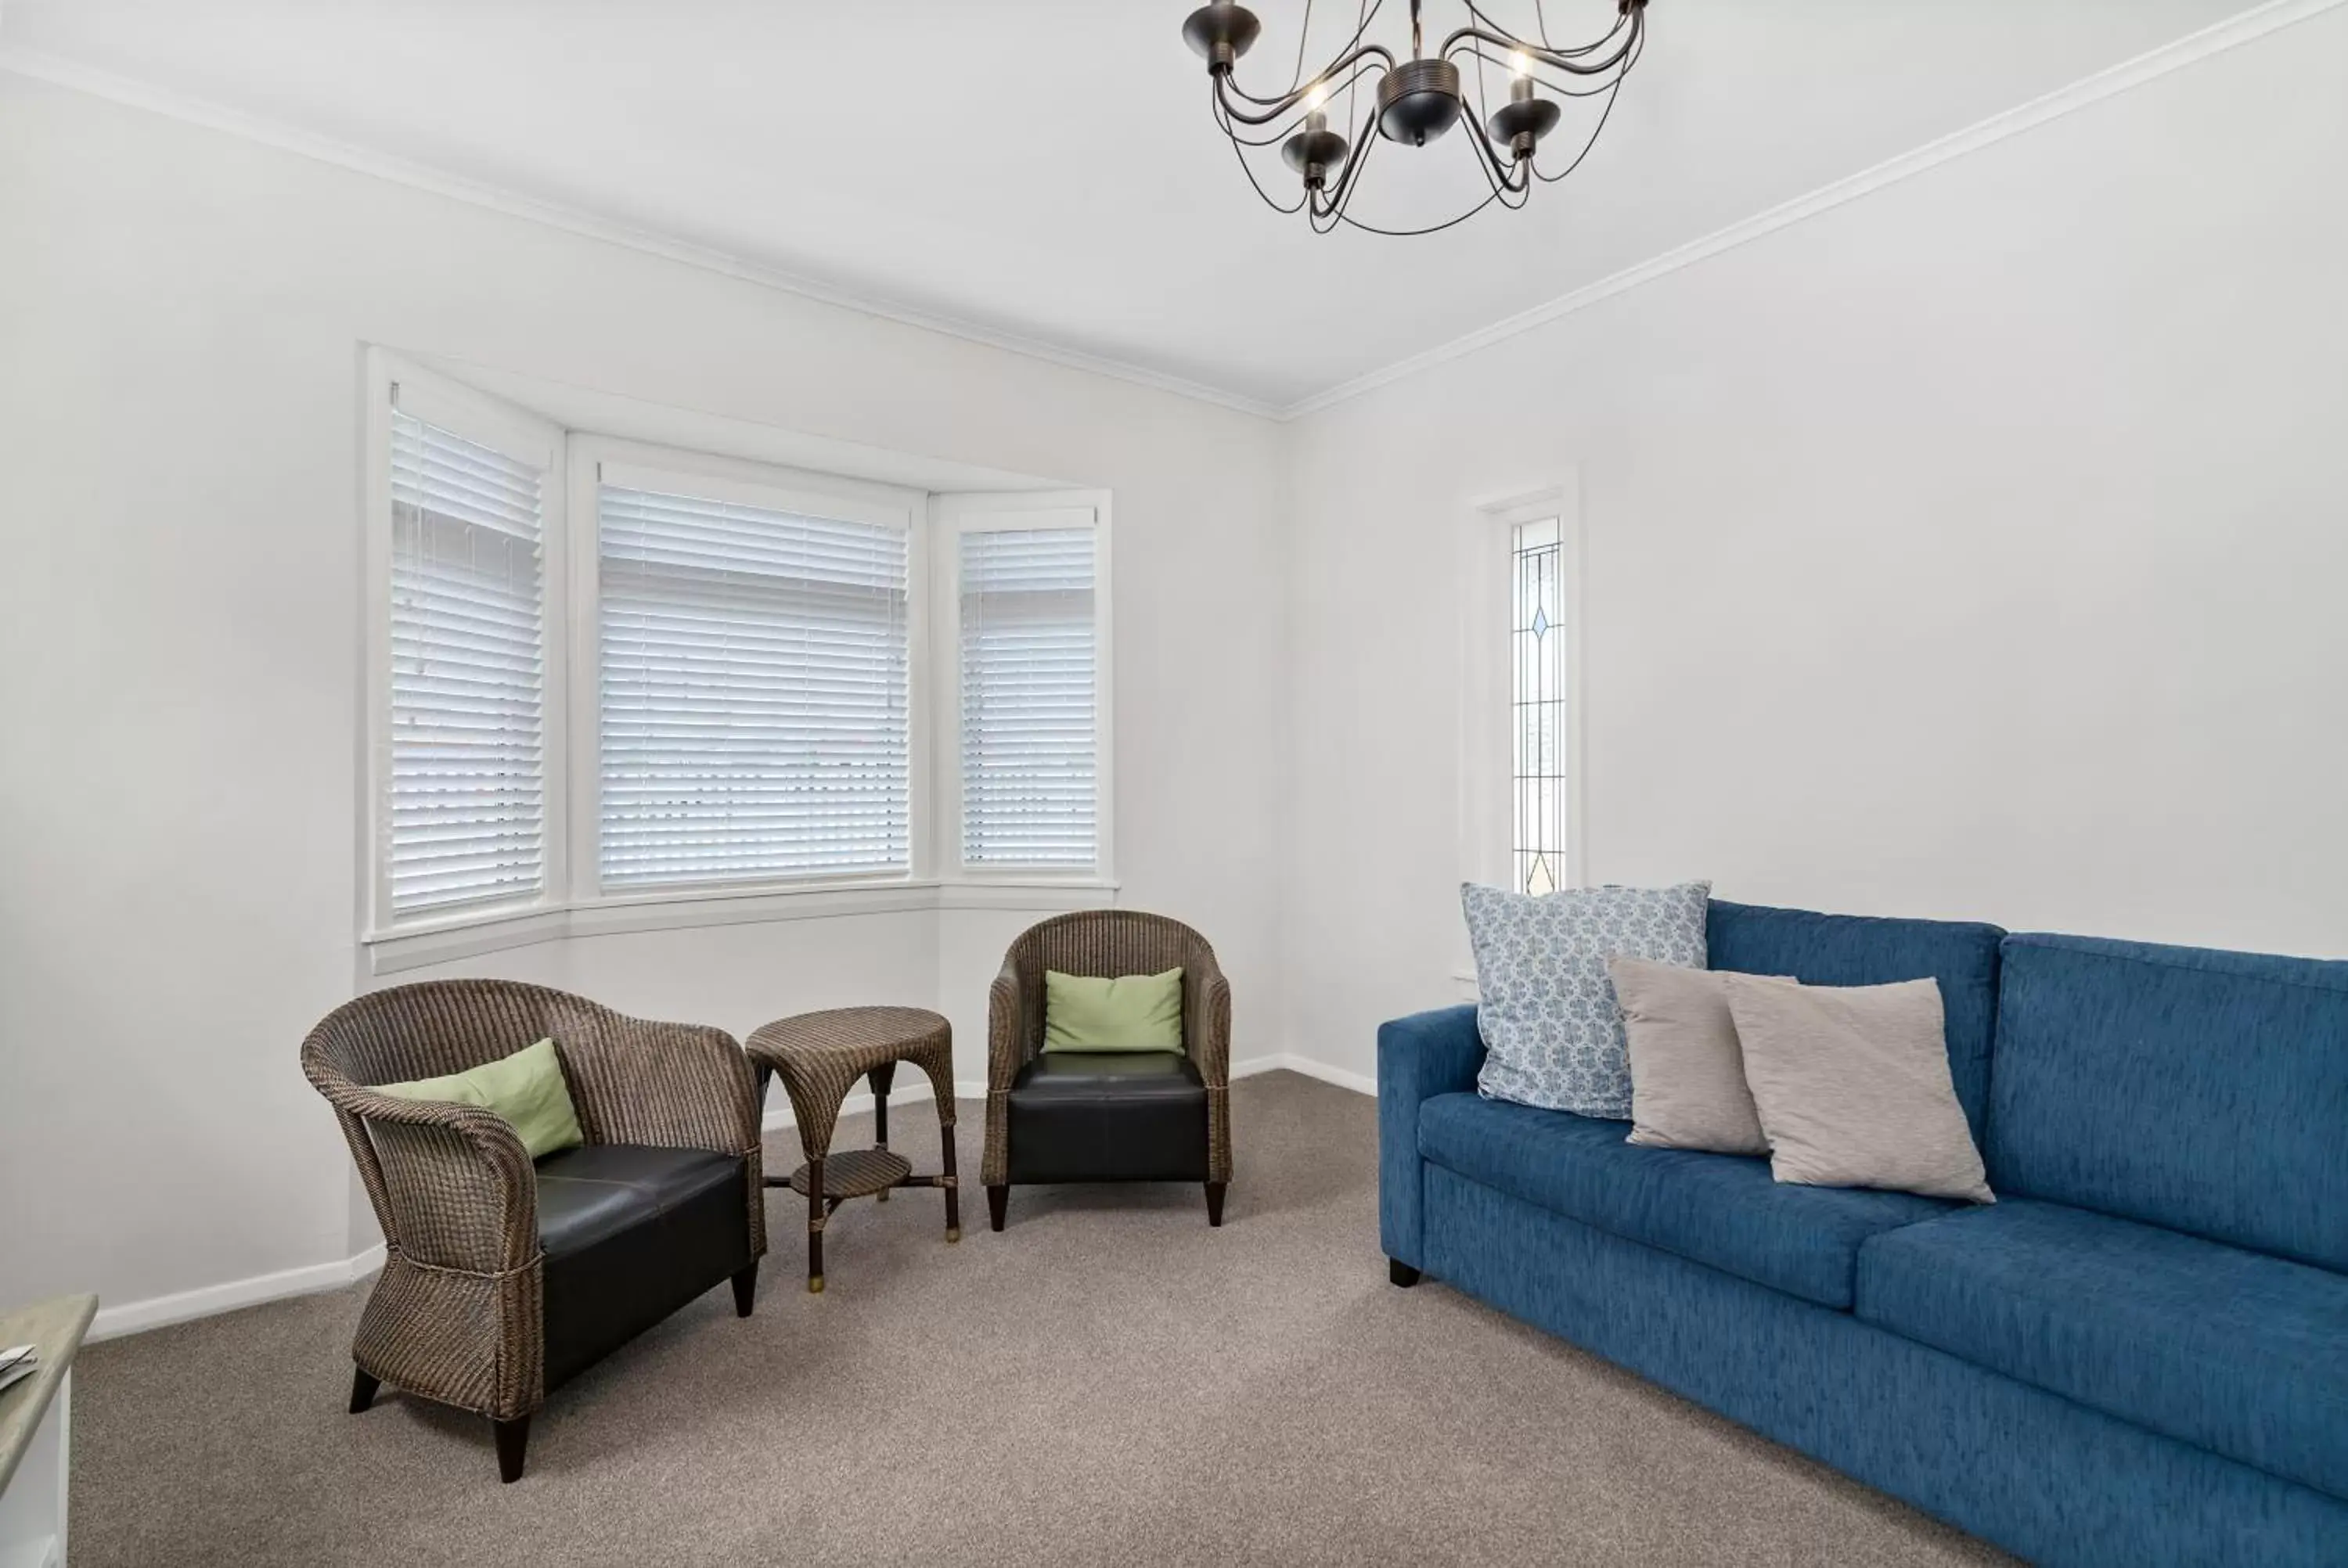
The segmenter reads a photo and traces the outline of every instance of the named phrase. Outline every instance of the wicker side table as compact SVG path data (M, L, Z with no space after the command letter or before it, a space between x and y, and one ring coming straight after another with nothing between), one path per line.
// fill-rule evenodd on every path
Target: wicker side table
M959 1241L958 1184L953 1132L955 1116L950 1024L943 1017L923 1009L898 1007L859 1007L792 1016L766 1024L748 1036L745 1049L758 1071L761 1102L769 1072L780 1077L794 1111L806 1163L787 1177L766 1176L767 1186L788 1186L808 1197L808 1290L819 1294L823 1288L822 1235L829 1214L849 1198L873 1195L882 1201L898 1186L939 1187L944 1192L947 1242ZM909 1161L887 1148L887 1097L900 1061L912 1062L929 1074L936 1096L942 1149L942 1170L934 1174L915 1174ZM832 1155L829 1149L842 1102L860 1077L870 1081L875 1099L875 1147Z

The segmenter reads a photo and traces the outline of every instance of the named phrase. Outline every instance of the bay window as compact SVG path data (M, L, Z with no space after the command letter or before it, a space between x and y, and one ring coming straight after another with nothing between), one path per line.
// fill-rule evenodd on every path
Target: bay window
M1027 886L1102 889L1109 885L1107 496L1093 491L952 494L575 431L377 352L368 377L368 776L364 938L378 971L583 928L600 930L859 907L917 907L956 882L980 900Z

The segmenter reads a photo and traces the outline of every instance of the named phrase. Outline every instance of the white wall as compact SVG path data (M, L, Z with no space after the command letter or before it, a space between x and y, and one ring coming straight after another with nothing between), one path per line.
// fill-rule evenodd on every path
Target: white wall
M0 75L0 514L7 535L0 639L0 1299L94 1287L110 1307L331 1261L352 1250L345 1154L326 1108L297 1073L297 1044L316 1018L355 992L360 345L370 343L841 440L1110 488L1115 496L1119 901L1189 918L1228 953L1241 1051L1276 1050L1278 768L1285 687L1273 678L1283 604L1275 513L1280 432L1264 420L860 314L524 221L18 77ZM942 1004L962 1030L963 1075L983 1077L983 989L1018 914L860 917L606 937L466 960L436 972L503 973L572 987L625 1009L746 1029L768 1016L838 1002L893 999Z
M1456 529L1477 505L1540 488L1578 466L1587 528L1587 874L1600 882L1711 877L1728 898L2267 949L2348 955L2348 12L2333 12L2032 129L1486 349L1309 416L1293 426L1292 735L1286 955L1292 1050L1366 1072L1379 1020L1451 1000L1457 939Z

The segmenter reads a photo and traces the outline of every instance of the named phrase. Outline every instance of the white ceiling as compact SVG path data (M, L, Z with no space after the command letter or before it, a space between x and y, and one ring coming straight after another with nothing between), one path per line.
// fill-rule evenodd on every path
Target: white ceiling
M1649 49L1583 170L1515 215L1495 210L1434 238L1317 237L1260 205L1206 115L1206 70L1178 36L1190 0L688 0L659 5L587 0L5 0L0 41L183 97L696 243L854 295L1182 378L1277 407L1434 347L2237 13L2237 0L1653 0ZM1358 213L1406 214L1478 181L1457 134L1424 150L1385 147L1365 179ZM1303 0L1252 0L1266 26L1241 85L1286 87ZM1614 0L1546 0L1552 36L1597 36L1612 19ZM1334 53L1349 8L1326 0L1313 26L1315 54ZM1374 36L1401 41L1406 0L1388 0ZM1427 0L1431 35L1458 24L1459 0ZM1529 22L1533 0L1486 0L1503 20Z

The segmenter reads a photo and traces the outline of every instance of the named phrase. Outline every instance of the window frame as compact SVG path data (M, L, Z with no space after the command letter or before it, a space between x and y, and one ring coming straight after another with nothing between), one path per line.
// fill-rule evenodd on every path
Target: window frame
M1465 882L1514 888L1515 777L1511 584L1516 528L1521 524L1555 518L1558 525L1564 668L1565 873L1560 889L1590 886L1586 843L1585 539L1576 473L1554 486L1477 506L1463 516L1458 531L1460 702L1457 831L1460 876ZM1462 931L1454 976L1466 1000L1476 997L1474 964Z
M970 885L1115 887L1113 550L1110 495L1103 489L1066 491L944 493L932 497L931 506L934 626L932 671L935 720L932 753L938 759L932 843L950 881ZM961 765L961 539L965 533L1089 527L1094 535L1095 775L1095 860L1086 867L1045 863L970 862L964 859L963 782Z
M364 351L359 475L361 722L357 728L356 930L363 971L378 976L564 937L886 912L954 909L1066 910L1115 902L1113 589L1109 491L1102 489L983 492L938 490L802 468L723 451L742 438L726 421L664 407L657 421L614 416L613 423L661 439L567 425L394 352L370 344ZM602 890L600 873L601 723L600 483L606 462L624 469L820 513L901 520L907 530L908 736L911 855L909 871L819 875L747 882ZM545 656L541 737L544 798L541 888L536 897L396 917L390 907L392 416L395 384L402 411L453 433L544 464L542 546ZM1091 867L964 866L960 856L958 536L966 529L1066 525L1069 512L1086 512L1096 538L1096 863Z

